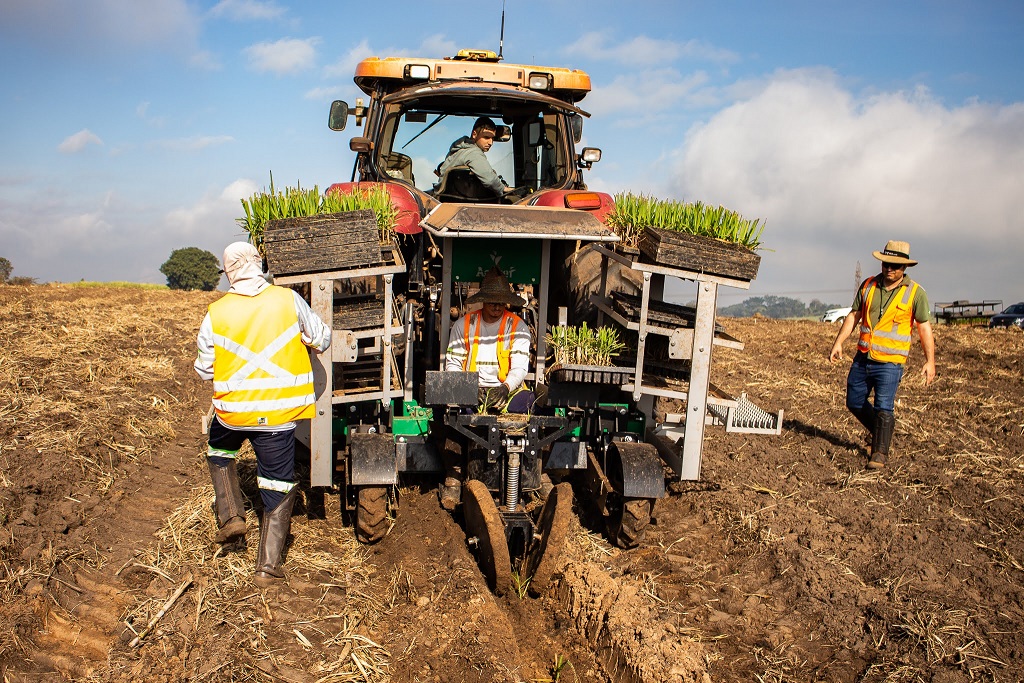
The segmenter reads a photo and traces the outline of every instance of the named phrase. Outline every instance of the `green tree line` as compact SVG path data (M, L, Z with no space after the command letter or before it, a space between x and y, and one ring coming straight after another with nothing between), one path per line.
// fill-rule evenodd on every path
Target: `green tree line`
M817 299L813 299L808 305L797 299L769 295L749 298L740 303L719 309L718 314L723 316L734 317L750 317L756 315L778 319L791 318L820 317L826 310L843 307L847 304L824 303Z

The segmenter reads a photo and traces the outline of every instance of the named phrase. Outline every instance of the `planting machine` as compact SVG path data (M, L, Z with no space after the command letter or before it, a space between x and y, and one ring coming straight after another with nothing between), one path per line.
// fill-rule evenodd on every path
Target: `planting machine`
M332 103L329 128L341 132L352 117L361 129L348 145L357 154L352 178L327 190L345 193L383 187L398 211L394 241L380 245L373 214L340 214L311 222L283 221L266 229L267 261L277 284L308 287L312 309L333 326L335 340L329 353L313 357L317 397L315 417L301 436L311 452L311 486L337 488L362 542L377 542L395 521L400 479L410 474L442 479L446 444L459 442L466 462L461 511L468 539L490 584L499 594L509 586L513 567L521 567L539 592L550 578L568 526L574 492L582 493L614 543L628 548L640 542L655 501L666 494L666 480L699 479L704 426L777 433L781 419L740 398L727 397L710 383L713 347L742 345L715 326L717 287L748 288L750 279L649 262L640 254L625 254L605 220L614 207L610 195L587 190L583 175L602 156L599 148L576 149L587 113L577 106L591 88L588 75L577 70L505 63L491 51L461 51L453 59L369 58L357 64L354 80L370 102ZM528 385L547 389L543 407L526 416L479 412L476 373L444 372L450 325L465 312L464 301L495 264L529 303L518 313L531 328L533 345ZM552 326L577 324L583 318L619 328L631 347L628 358L614 367L554 365L549 360L547 335ZM480 115L494 119L499 128L488 159L513 191L501 197L490 193L468 172L456 168L444 179L435 174L452 141L468 135ZM695 285L695 308L664 302L665 280L673 278ZM661 397L671 409L654 408Z

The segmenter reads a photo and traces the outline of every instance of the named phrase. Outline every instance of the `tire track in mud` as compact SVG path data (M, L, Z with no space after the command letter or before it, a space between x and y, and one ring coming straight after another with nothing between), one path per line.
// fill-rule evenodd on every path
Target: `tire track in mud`
M164 449L153 464L139 464L125 480L114 485L91 510L85 524L86 539L81 550L64 559L58 559L46 580L32 580L25 589L40 623L26 644L24 662L7 668L5 674L10 681L81 679L97 674L108 666L111 648L135 636L122 619L133 600L133 592L158 579L154 571L135 562L142 547L149 543L166 518L187 493L196 475L194 461L199 444L191 448L183 441Z

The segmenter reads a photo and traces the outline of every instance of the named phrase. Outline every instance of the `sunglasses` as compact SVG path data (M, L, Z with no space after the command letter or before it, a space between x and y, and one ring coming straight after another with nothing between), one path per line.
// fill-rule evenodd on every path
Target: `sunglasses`
M900 270L906 268L905 264L897 264L884 262L881 264L883 269L891 269Z

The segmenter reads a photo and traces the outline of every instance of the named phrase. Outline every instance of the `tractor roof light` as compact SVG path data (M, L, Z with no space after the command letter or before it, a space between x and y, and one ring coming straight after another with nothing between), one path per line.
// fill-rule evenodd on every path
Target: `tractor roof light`
M411 64L405 66L404 78L408 80L429 80L431 72L429 65Z
M533 90L543 91L547 91L552 89L553 80L551 75L547 73L530 73L528 81L528 87Z
M600 194L592 192L575 192L566 194L564 198L565 206L570 209L593 210L600 209L602 204Z

